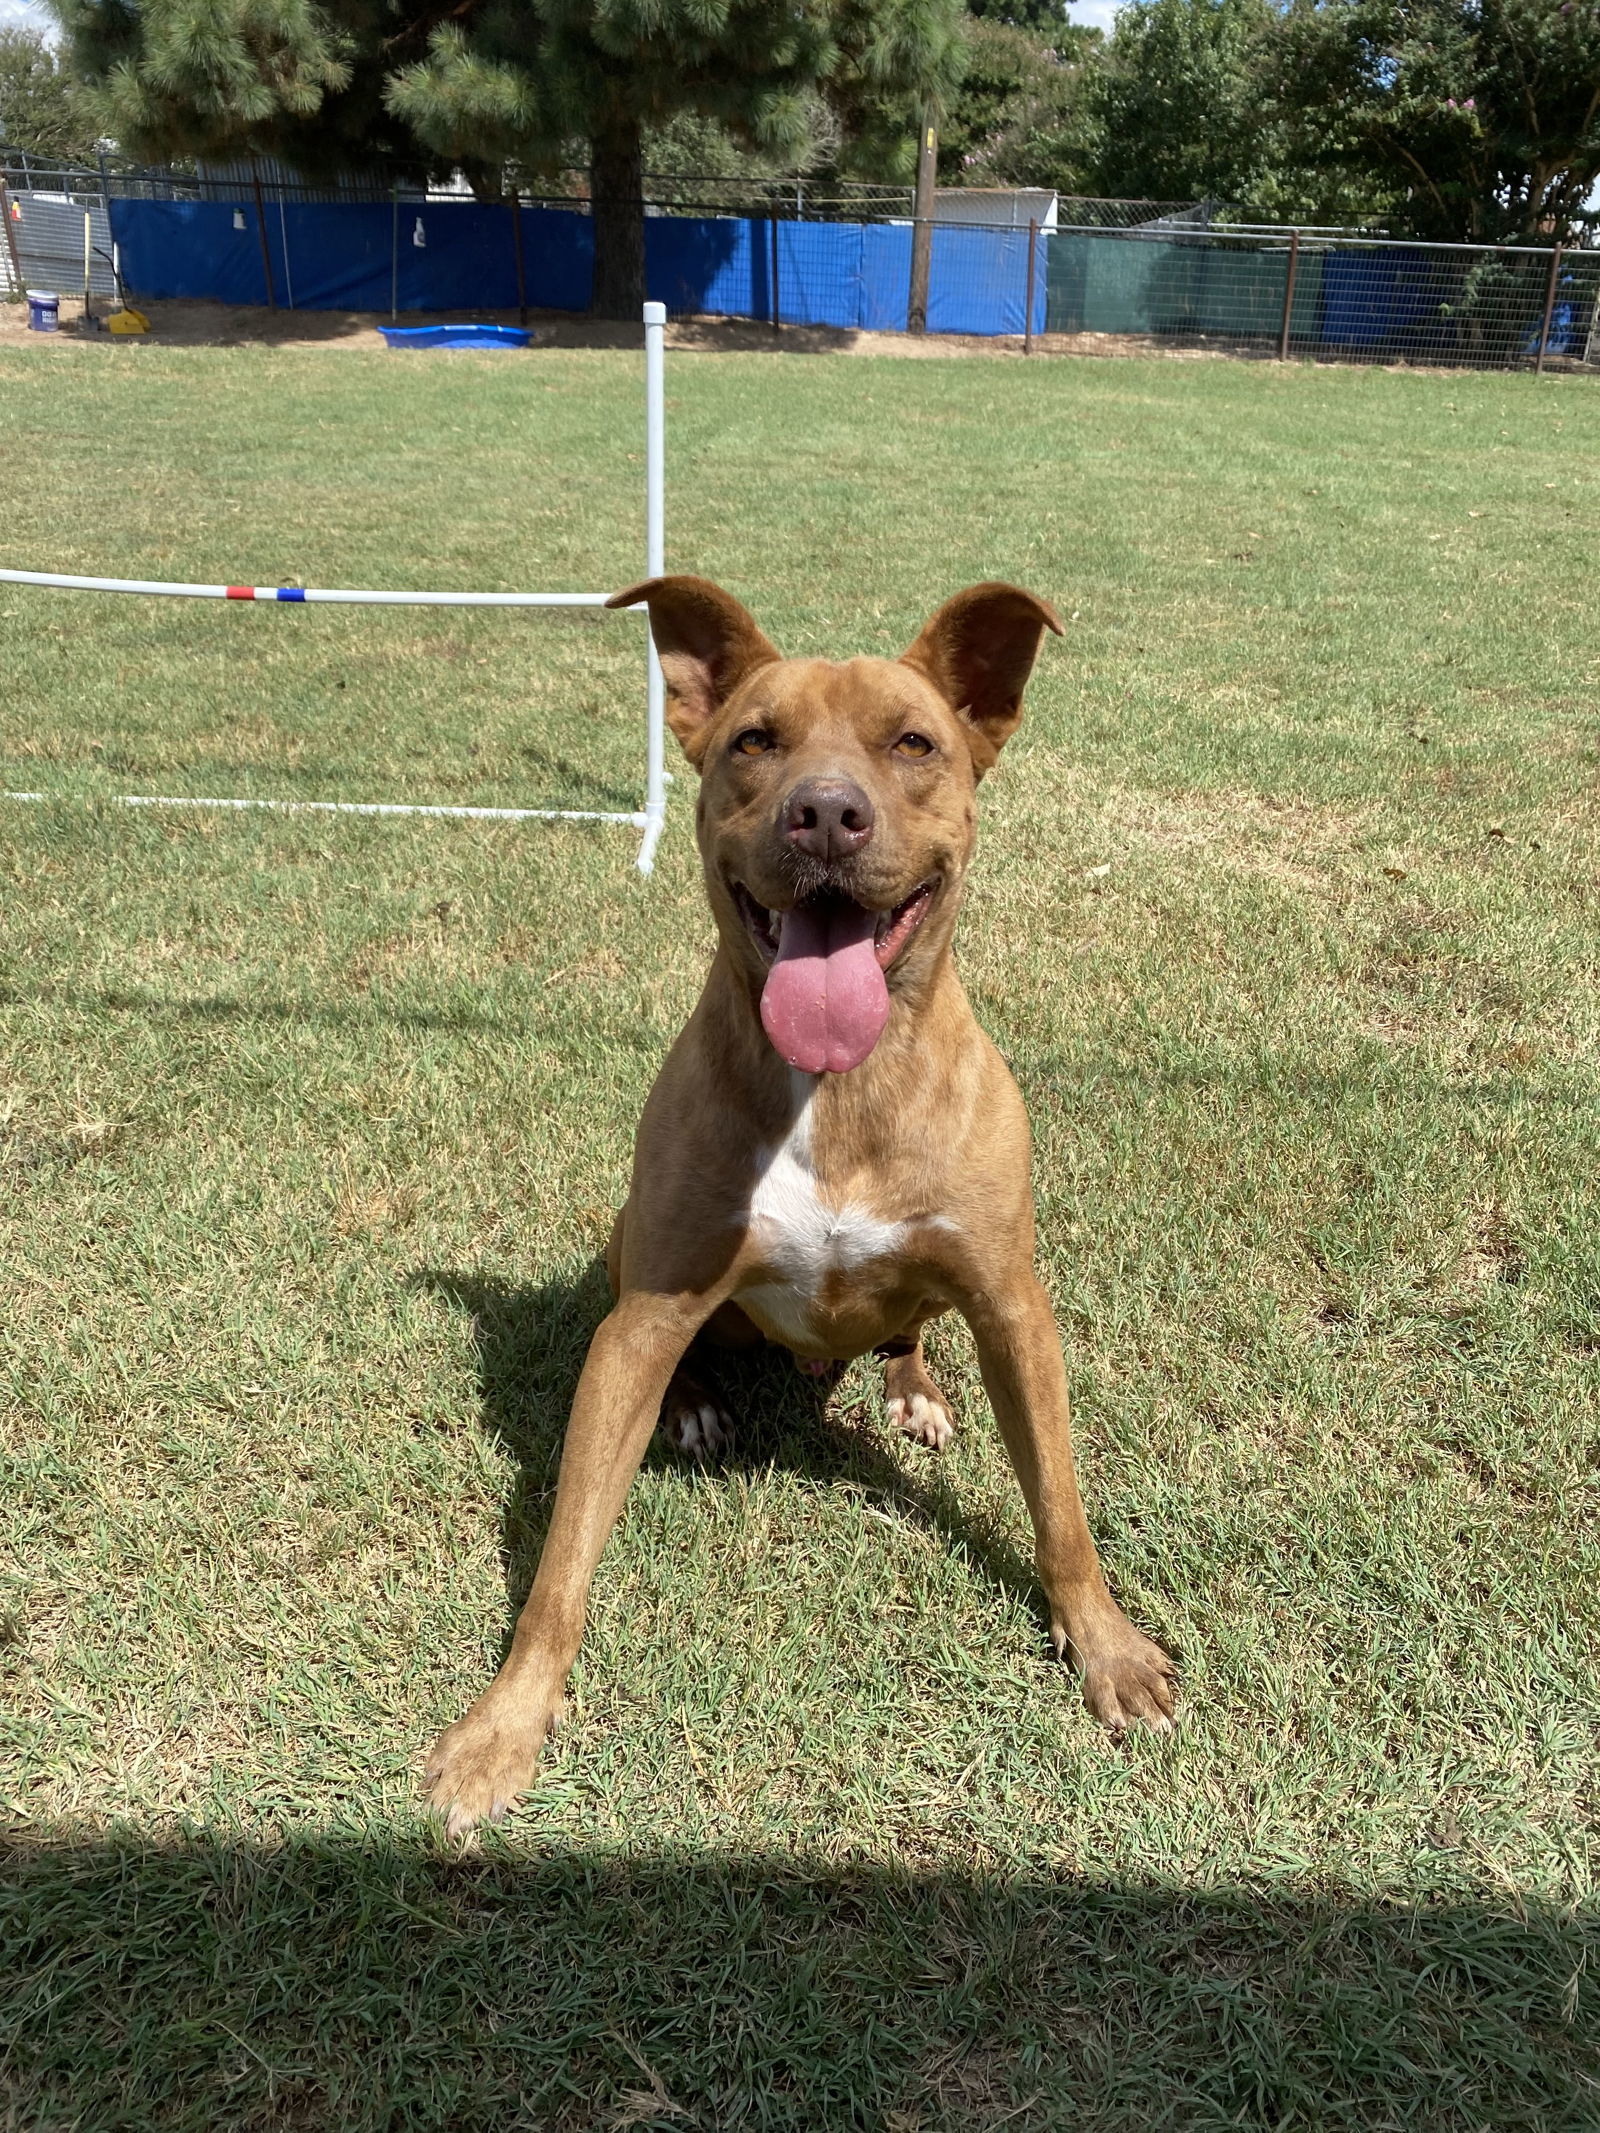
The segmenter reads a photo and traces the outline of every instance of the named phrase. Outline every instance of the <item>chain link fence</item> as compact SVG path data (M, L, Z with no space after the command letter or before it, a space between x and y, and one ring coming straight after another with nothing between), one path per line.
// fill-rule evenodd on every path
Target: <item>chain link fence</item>
M112 298L116 293L112 238L106 197L98 187L84 188L82 172L41 169L33 173L0 166L0 298L20 299L28 289L82 295L85 284L85 244L87 223L89 289L94 298Z
M1577 247L1422 245L1363 231L1276 227L1220 203L1080 198L1021 188L1009 192L941 191L932 222L926 316L928 331L1019 338L1032 351L1106 354L1172 352L1453 367L1582 371L1600 369L1600 251ZM8 236L0 251L0 294L30 286L81 291L85 210L90 214L93 295L112 296L117 248L132 293L356 311L585 309L592 271L593 227L585 173L568 172L546 192L482 201L463 185L392 187L359 175L314 185L267 161L157 171L107 157L94 171L1 154ZM677 314L752 319L783 328L905 332L911 312L915 225L910 189L779 178L653 177L644 204L649 291Z
M1482 247L1414 244L1365 234L1213 227L1195 238L1163 232L1058 230L1049 241L1045 346L1109 353L1180 349L1238 355L1493 369L1594 367L1600 359L1596 306L1600 293L1600 252L1569 247Z

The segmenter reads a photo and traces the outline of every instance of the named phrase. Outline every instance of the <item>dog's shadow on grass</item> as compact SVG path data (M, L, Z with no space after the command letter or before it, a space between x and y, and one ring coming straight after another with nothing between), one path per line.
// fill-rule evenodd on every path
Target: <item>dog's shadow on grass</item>
M611 1300L603 1261L598 1256L575 1274L533 1286L514 1287L483 1271L419 1270L412 1280L467 1314L476 1351L479 1394L485 1426L516 1463L517 1477L503 1522L507 1589L514 1610L531 1584L549 1521L566 1422L589 1343ZM700 1471L706 1480L780 1466L867 1494L961 1549L1000 1589L1030 1606L1044 1628L1048 1624L1032 1567L1016 1548L965 1508L937 1458L926 1458L927 1474L911 1473L893 1457L863 1392L861 1368L836 1390L803 1376L785 1350L765 1347L719 1354L714 1362L718 1388L736 1421L733 1445ZM693 1473L692 1463L656 1434L645 1457L644 1467Z
M948 1855L932 1870L836 1841L812 1852L785 1838L754 1852L549 1843L447 1857L436 1836L374 1822L324 1831L293 1815L261 1837L226 1824L0 1831L0 1934L7 1956L0 2031L8 2125L282 2133L499 2133L505 2128L878 2133L1058 2133L1058 2129L1498 2127L1592 2133L1599 2052L1590 1921L1575 1902L1415 1872L1397 1893L1371 1887L1371 1870L1233 1880L1204 1858L1194 1888L1173 1883L1171 1847L1139 1874L1064 1865L1048 1826L1027 1858ZM542 1532L570 1396L607 1292L595 1267L523 1289L482 1274L423 1273L417 1283L472 1317L486 1424L517 1458L521 1479L508 1520L513 1586L525 1584ZM736 1397L759 1394L738 1459L873 1483L909 1506L919 1497L869 1428L820 1422L820 1401L780 1359L737 1372ZM972 1544L935 1489L919 1500L930 1522Z

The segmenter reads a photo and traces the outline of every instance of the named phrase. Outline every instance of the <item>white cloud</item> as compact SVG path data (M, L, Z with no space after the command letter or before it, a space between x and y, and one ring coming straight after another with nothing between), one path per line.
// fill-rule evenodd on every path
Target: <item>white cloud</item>
M1068 0L1071 21L1081 27L1102 29L1109 37L1121 0ZM6 0L0 0L0 8L6 4Z

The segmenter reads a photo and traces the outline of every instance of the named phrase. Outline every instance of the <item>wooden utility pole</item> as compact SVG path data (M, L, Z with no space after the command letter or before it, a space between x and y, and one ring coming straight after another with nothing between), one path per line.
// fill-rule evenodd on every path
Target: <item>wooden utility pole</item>
M914 334L926 333L936 175L937 139L934 106L930 100L924 110L917 169L907 330Z
M528 324L528 308L520 197L519 188L513 187L510 191L509 199L512 217L515 269L520 328L526 329Z

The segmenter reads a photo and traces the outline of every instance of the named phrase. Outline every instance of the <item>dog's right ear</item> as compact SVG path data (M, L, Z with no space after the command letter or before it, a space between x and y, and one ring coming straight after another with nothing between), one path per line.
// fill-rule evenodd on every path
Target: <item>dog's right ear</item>
M1050 604L1021 588L990 580L955 594L937 611L901 659L937 686L964 722L975 773L979 779L993 766L1003 745L1021 722L1023 696L1045 629L1063 635L1062 624Z
M648 580L610 596L605 605L614 609L647 603L651 630L668 691L666 718L687 757L699 769L712 723L732 693L749 674L782 658L741 603L714 583L693 575L671 575Z

